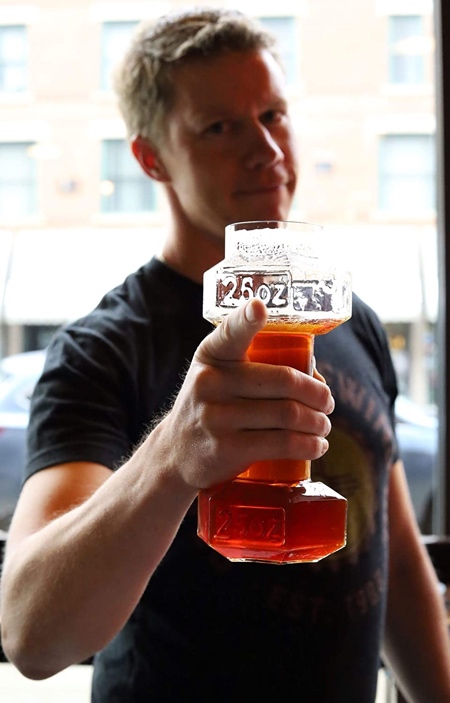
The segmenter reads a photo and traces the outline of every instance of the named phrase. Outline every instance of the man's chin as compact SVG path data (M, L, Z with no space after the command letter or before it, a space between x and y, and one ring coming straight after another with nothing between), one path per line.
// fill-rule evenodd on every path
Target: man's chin
M249 210L242 214L240 219L234 221L285 221L289 219L290 208L284 206L282 207L262 207Z

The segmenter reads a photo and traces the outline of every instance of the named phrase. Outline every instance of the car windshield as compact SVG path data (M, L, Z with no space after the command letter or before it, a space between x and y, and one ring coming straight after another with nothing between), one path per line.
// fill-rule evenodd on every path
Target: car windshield
M37 380L42 372L45 358L45 351L40 350L35 352L29 352L4 358L0 363L0 413L20 413L28 411L31 397Z

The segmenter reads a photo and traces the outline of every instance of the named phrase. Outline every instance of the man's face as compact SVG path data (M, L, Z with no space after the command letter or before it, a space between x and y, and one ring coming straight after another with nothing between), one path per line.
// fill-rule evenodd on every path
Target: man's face
M252 220L287 219L296 184L297 164L292 126L288 115L282 70L268 51L228 53L208 60L194 59L174 70L175 99L166 121L165 137L157 152L168 177L166 183L176 222L186 231L193 227L211 235L223 238L225 226L233 222Z

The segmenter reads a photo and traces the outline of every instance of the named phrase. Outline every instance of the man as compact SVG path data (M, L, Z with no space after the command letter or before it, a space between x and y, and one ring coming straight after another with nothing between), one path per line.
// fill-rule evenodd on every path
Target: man
M171 221L161 258L152 260L106 296L94 312L63 330L52 343L43 376L35 394L29 434L30 456L26 479L9 535L2 585L2 635L6 654L27 677L42 679L97 652L92 701L105 702L292 700L320 703L369 703L374 700L385 616L385 654L410 702L442 703L450 701L450 662L444 614L433 569L421 544L396 446L392 415L396 384L384 333L374 314L355 296L352 320L316 341L317 364L334 393L317 374L315 379L289 368L248 363L245 350L267 319L263 303L254 300L234 313L213 333L201 315L203 272L223 258L224 226L242 220L287 219L296 184L298 165L282 75L268 35L238 12L195 10L142 27L125 59L118 83L119 102L130 134L133 153L148 176L162 183L170 205ZM280 566L228 562L197 538L195 499L198 490L235 477L254 461L279 458L317 459L317 473L339 486L350 502L348 547L317 564Z

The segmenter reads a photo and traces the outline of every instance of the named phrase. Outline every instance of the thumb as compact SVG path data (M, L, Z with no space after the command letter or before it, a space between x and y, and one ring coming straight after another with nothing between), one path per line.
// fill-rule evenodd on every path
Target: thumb
M316 365L316 360L314 356L313 359L313 371L312 373L313 377L323 382L324 383L326 383L326 380L324 376L318 371Z
M230 313L223 321L210 335L205 338L198 348L195 357L203 363L210 363L215 361L234 361L243 360L254 336L265 326L267 319L267 309L263 302L257 299L252 299L244 305Z

